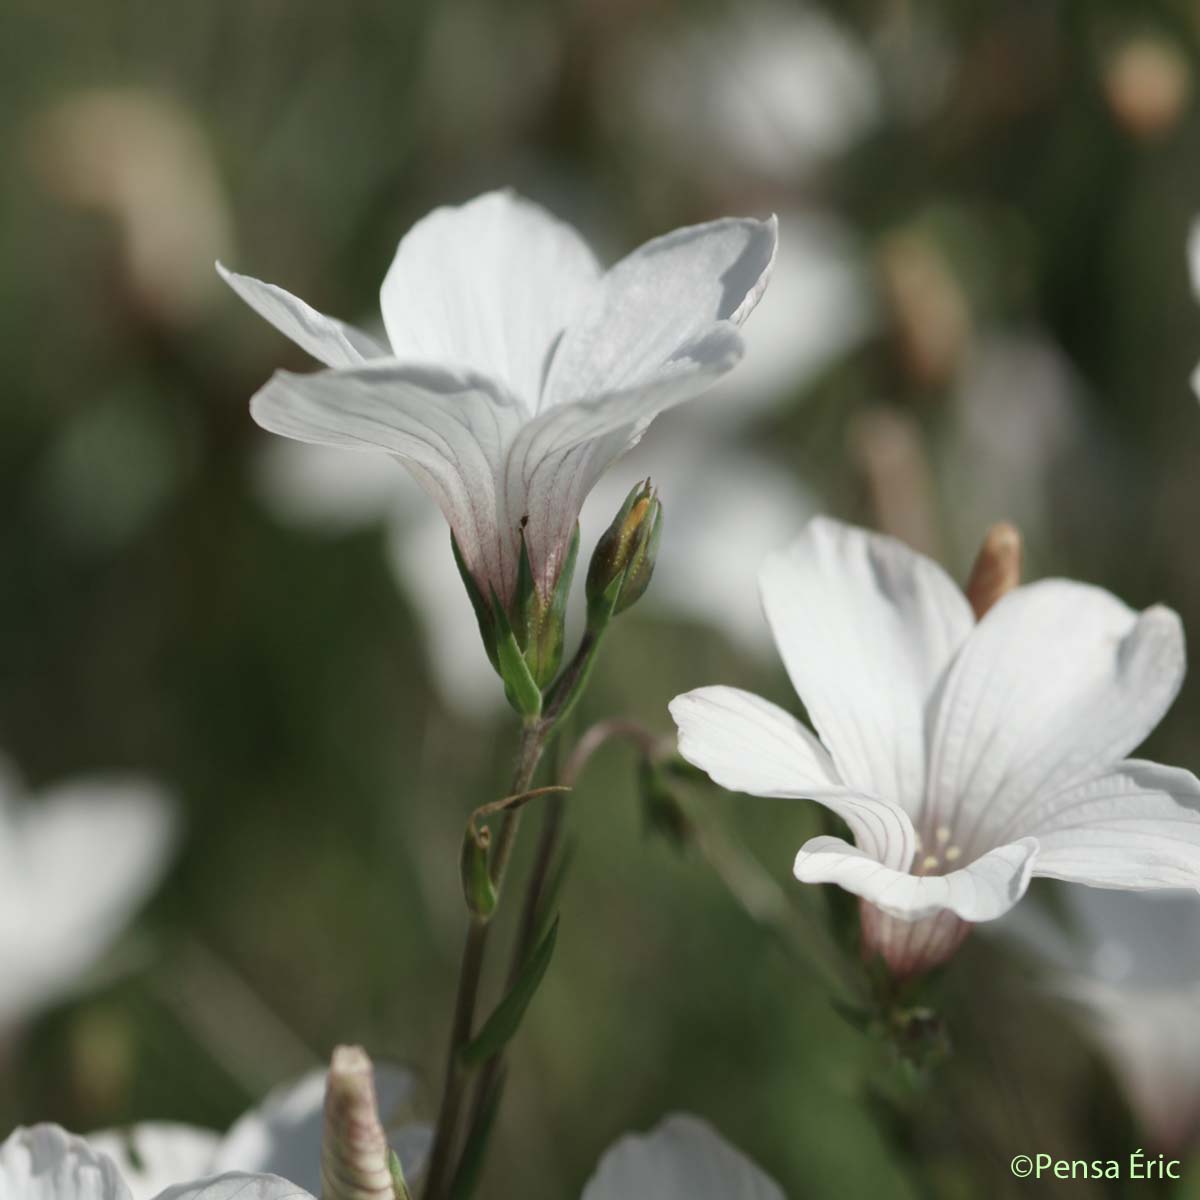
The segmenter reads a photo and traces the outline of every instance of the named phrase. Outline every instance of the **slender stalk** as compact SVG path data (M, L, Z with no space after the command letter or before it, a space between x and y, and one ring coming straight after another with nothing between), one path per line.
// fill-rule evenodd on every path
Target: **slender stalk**
M471 1040L491 921L471 920L461 962L444 1088L422 1200L443 1200L452 1184L460 1117L469 1077L458 1060L461 1051ZM576 654L549 691L541 717L525 722L509 791L512 795L527 792L546 748L582 693L592 669L604 629L586 630ZM493 845L490 869L498 901L521 823L521 807L505 810ZM479 1119L494 1085L499 1085L500 1063L496 1057L484 1067L472 1109L472 1126ZM530 888L540 894L557 839L555 834L545 866L534 872ZM561 809L560 798L551 802L551 809ZM518 956L511 979L523 960ZM531 909L527 893L525 911ZM537 914L535 897L532 912Z
M459 1061L459 1055L472 1037L479 990L487 950L490 922L472 918L468 927L460 967L445 1079L428 1171L423 1192L424 1200L441 1200L449 1183L456 1146L459 1121L468 1078ZM523 729L510 789L513 795L528 791L546 745L545 722L528 723ZM519 807L505 811L491 864L493 882L499 896L519 825Z
M534 861L524 895L522 913L509 964L508 985L510 989L517 978L532 947L541 918L545 886L560 845L565 811L565 794L549 798L546 806ZM566 789L572 788L595 753L610 740L623 737L634 743L643 755L654 756L661 746L661 739L636 721L623 718L612 718L597 723L585 731L570 753L561 772L559 782ZM482 1067L473 1100L469 1128L474 1128L489 1108L495 1090L503 1087L505 1063L503 1054L497 1054ZM566 699L571 694L565 688L560 694Z

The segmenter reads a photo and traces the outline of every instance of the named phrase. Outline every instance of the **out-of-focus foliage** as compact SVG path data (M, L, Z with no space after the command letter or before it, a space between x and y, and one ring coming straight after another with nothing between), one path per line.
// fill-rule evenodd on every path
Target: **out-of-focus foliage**
M903 535L962 575L987 524L1013 516L1028 535L1030 572L1091 578L1139 606L1166 601L1200 640L1200 414L1186 384L1200 347L1183 246L1200 194L1195 72L1200 63L1200 12L1195 5L889 0L801 7L769 0L377 3L8 2L0 24L0 535L0 740L36 785L100 766L152 772L181 796L187 825L180 859L139 925L92 987L0 1036L0 1124L51 1118L81 1131L149 1117L225 1126L254 1099L348 1040L412 1065L435 1103L462 925L456 856L466 814L499 794L514 734L503 707L455 708L431 667L419 588L395 581L386 546L426 511L396 475L402 518L371 502L349 523L290 520L263 497L268 436L250 423L246 400L276 366L309 369L303 356L221 289L214 257L285 286L327 312L369 323L395 240L427 209L510 183L577 223L610 258L662 230L727 213L782 213L786 256L789 225L837 256L823 283L801 273L751 320L744 372L649 434L640 463L684 434L797 483L805 501ZM551 1198L577 1193L605 1145L675 1108L700 1112L796 1196L1009 1195L1014 1153L1120 1158L1142 1142L1111 1080L1061 1010L1029 988L1010 954L976 935L940 986L955 1051L930 1086L887 1094L877 1048L832 1011L811 974L741 913L707 869L644 830L626 750L600 756L569 805L574 854L555 962L521 1030L484 1194ZM576 722L627 712L664 731L673 694L720 680L791 702L786 682L739 626L723 633L702 603L652 606L621 618ZM793 851L818 824L810 805L701 794L701 812L737 831L789 891ZM1200 685L1192 680L1149 747L1155 759L1200 768ZM712 545L691 586L727 594L726 564ZM448 537L423 540L451 587ZM350 486L338 475L312 487L334 505ZM664 565L677 515L665 489ZM484 662L477 687L499 688Z

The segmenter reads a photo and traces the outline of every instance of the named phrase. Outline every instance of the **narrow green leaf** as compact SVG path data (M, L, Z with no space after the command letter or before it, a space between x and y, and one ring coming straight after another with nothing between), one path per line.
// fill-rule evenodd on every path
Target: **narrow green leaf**
M557 917L546 934L527 960L512 988L493 1012L479 1033L460 1053L463 1066L470 1068L478 1067L501 1050L515 1034L549 966L555 947L559 922Z

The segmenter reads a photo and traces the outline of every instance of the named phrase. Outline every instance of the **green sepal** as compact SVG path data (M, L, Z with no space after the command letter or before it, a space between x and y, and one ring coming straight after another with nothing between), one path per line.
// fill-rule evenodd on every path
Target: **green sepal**
M397 1153L393 1150L389 1150L388 1164L392 1182L395 1200L413 1200L405 1180L401 1163Z
M470 912L477 919L487 921L495 910L498 899L490 868L489 844L490 838L487 829L477 830L472 820L465 829L460 856L460 871L465 901Z
M579 528L576 522L549 604L544 602L534 583L528 548L522 533L514 614L514 632L535 682L544 689L556 676L562 661L567 606L579 549Z
M499 599L492 590L492 609L496 626L496 641L497 669L505 685L506 696L514 709L524 717L535 718L540 715L542 707L542 693L530 670Z
M541 612L539 626L526 651L534 677L543 688L549 685L558 672L563 656L567 607L577 561L580 542L578 521L574 528L550 603L549 607Z
M494 669L500 672L496 646L495 623L492 610L483 596L474 578L466 565L455 537L452 532L451 540L454 559L474 610L485 649Z
M603 591L589 598L587 609L587 629L593 636L597 636L604 630L615 613L625 576L623 571L610 581Z
M559 922L557 917L525 963L511 989L497 1006L477 1036L463 1048L459 1055L464 1068L476 1068L501 1051L516 1033L527 1009L537 991L553 957Z

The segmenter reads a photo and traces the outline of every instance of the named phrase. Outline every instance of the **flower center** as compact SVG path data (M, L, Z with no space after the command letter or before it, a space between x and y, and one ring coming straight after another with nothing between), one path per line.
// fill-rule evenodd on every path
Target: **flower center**
M955 869L963 854L962 848L955 841L953 831L947 825L939 825L933 832L932 838L926 840L918 833L916 840L916 850L911 871L914 875L939 875Z

